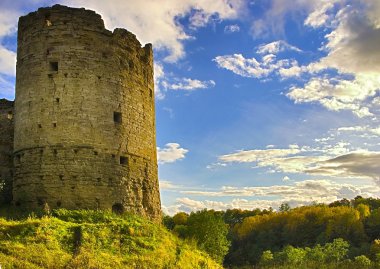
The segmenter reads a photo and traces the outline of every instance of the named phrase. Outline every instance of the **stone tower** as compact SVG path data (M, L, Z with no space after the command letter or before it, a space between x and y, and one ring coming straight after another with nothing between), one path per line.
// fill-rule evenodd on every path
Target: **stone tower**
M37 208L47 204L52 208L66 208L111 209L118 212L129 211L154 219L159 219L161 214L157 169L155 130L153 63L152 44L142 46L133 34L124 29L116 29L112 32L105 29L102 17L93 11L56 5L50 8L42 8L19 19L15 109L14 118L14 161L13 200L15 205L30 208Z

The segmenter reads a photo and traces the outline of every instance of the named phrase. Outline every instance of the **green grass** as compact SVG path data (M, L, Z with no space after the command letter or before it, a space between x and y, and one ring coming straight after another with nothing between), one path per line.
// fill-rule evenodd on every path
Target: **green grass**
M12 220L8 218L0 218L0 262L2 269L21 268L19 269L49 268L53 269L64 268L70 269L79 268L99 269L138 268L217 268L222 268L204 253L198 250L194 242L183 242L160 225L139 217L131 215L116 216L110 212L79 210L71 211L62 209L55 211L49 216L38 217L34 215L26 218L18 214L19 220Z

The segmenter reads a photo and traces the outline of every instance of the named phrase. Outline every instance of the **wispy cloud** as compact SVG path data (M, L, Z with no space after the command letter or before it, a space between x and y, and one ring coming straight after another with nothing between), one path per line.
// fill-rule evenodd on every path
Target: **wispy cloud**
M267 44L263 44L259 46L257 51L255 51L259 54L277 54L281 52L287 51L291 51L302 52L300 49L287 43L286 41L280 40L279 41L275 41Z
M229 25L225 26L224 31L226 33L230 33L239 32L240 30L240 29L239 25L235 24L231 25Z
M197 190L181 192L189 197L178 198L174 207L179 211L194 211L206 208L218 210L224 210L232 208L251 209L255 208L266 209L270 207L277 209L283 203L289 203L292 207L306 205L314 202L321 203L329 203L336 200L344 198L352 199L358 195L366 197L379 195L380 187L369 185L356 185L321 179L322 180L307 180L293 183L289 185L277 185L266 187L241 187L225 186L218 190L212 191ZM195 200L190 196L202 196L211 198L203 200ZM217 199L224 197L222 202ZM229 201L229 197L235 197Z
M203 81L195 79L186 78L182 78L180 79L176 79L176 82L172 84L165 82L163 84L166 89L177 90L193 91L196 90L210 88L215 86L216 84L213 80Z

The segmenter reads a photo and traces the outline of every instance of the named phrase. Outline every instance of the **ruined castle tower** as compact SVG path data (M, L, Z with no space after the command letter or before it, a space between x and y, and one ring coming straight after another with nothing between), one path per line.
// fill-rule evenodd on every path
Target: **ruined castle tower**
M151 43L143 47L133 34L124 29L116 29L112 32L105 29L102 17L93 11L56 5L50 8L42 8L19 19L15 109L14 118L14 161L13 200L15 205L30 208L42 207L46 203L52 208L66 208L111 209L115 211L130 211L155 219L160 219L160 202L158 182L155 131L154 89L153 74L153 55Z

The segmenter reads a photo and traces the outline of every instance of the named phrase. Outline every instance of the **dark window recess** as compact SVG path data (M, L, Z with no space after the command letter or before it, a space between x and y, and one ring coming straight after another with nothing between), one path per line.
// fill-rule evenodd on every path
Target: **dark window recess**
M49 71L57 72L58 70L58 62L50 62L49 65Z
M154 90L150 89L150 97L153 97L153 91Z
M117 213L115 214L120 214L124 213L125 210L123 205L120 203L115 203L112 207L112 212Z
M56 102L59 103L60 102L60 98L56 98Z
M115 154L110 155L113 157L111 158L115 158Z
M123 165L127 165L128 163L128 157L120 156L120 164Z
M37 202L39 206L40 206L44 205L45 201L45 199L40 197L37 197Z
M38 124L38 128L42 128L42 125L40 124Z
M98 155L98 152L96 151L94 151L94 155Z
M53 152L54 155L57 155L58 152L57 149L54 149Z
M56 205L59 207L62 205L61 201L57 201Z
M119 125L122 121L122 114L119 112L114 112L113 118L115 123L119 123Z
M53 127L57 127L57 123L53 123Z
M62 180L64 180L64 176L63 175L59 175L60 180L64 181Z

